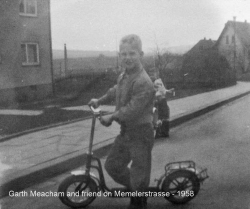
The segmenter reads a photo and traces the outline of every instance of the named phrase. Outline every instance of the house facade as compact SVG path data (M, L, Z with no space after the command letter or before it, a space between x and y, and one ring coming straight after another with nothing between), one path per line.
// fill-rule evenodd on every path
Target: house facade
M53 93L52 49L51 40L50 9L50 0L0 0L0 72L0 103L12 103L17 101L22 102L30 101L45 98Z
M238 78L239 78L246 73L250 73L250 24L246 22L248 21L242 22L238 22L234 20L235 21L228 21L219 37L218 41L216 43L216 47L218 51L221 55L225 56L226 58L229 62L231 67L235 70L236 76Z

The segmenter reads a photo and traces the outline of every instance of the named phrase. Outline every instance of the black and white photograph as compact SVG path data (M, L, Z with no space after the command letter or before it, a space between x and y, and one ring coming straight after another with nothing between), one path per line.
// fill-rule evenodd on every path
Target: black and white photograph
M0 209L105 209L250 209L250 0L244 0L0 0Z

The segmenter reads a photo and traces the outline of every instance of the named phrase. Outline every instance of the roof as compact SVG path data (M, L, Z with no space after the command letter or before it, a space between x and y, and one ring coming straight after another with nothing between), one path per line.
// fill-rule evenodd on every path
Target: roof
M208 40L205 38L201 40L190 49L186 54L200 53L201 49L202 51L207 50L212 48L216 42L216 41L210 39Z
M250 24L246 22L237 22L236 20L235 24L236 30L236 35L240 40L244 46L250 47ZM225 25L225 26L216 44L217 46L218 44L222 38L224 33L225 33L229 26L230 27L234 27L234 21L228 21Z

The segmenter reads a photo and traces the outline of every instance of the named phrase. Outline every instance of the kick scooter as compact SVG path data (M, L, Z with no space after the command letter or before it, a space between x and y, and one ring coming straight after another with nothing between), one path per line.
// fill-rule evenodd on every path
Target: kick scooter
M58 191L61 202L72 208L84 208L94 201L94 199L102 193L109 197L124 197L124 195L120 196L116 194L129 194L125 187L119 188L108 188L106 184L100 159L94 156L92 152L96 119L101 117L102 113L99 108L95 109L90 107L93 114L91 130L86 162L86 170L81 170L73 171L70 176L63 180L59 186ZM175 204L183 204L193 199L198 193L200 188L200 184L206 179L208 178L207 169L198 168L193 161L183 161L170 163L165 165L165 173L161 175L159 179L154 179L157 182L155 187L149 187L145 193L151 198L150 194L160 194L169 201ZM91 172L91 169L96 169L98 176ZM97 162L97 165L93 165L93 161Z

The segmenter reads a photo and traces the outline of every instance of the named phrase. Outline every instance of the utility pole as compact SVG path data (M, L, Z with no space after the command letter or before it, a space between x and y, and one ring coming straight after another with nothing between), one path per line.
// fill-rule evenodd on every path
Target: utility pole
M62 62L60 62L60 78L61 78L63 74L62 67Z
M64 58L65 70L64 74L67 75L68 69L68 64L67 55L67 51L66 44L64 44Z
M119 70L119 51L117 41L117 33L116 36L116 73L120 73Z
M48 11L49 25L49 38L50 50L50 54L51 70L51 74L52 86L52 90L54 97L56 93L55 88L55 82L53 62L53 57L52 42L51 27L51 8L49 3ZM0 63L1 61L1 56L0 58Z

